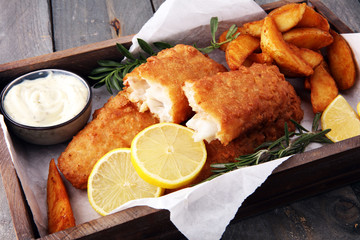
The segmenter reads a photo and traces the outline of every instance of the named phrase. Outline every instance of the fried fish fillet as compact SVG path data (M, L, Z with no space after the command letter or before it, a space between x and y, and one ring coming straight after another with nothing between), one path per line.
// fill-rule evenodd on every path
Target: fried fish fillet
M186 120L191 116L192 112L187 100L181 88L185 80L190 79L197 79L217 73L227 71L225 67L204 55L195 48L188 45L179 44L174 47L160 51L157 56L153 56L147 59L147 63L143 64L135 69L124 77L124 84L127 86L130 93L129 98L132 102L137 103L141 112L149 110L163 122L169 122L180 123Z
M255 63L249 68L243 67L236 71L221 73L200 79L192 80L187 80L183 88L190 105L196 113L185 125L195 130L194 138L198 141L204 139L210 142L216 138L225 146L234 139L247 132L264 130L277 132L278 127L283 130L285 121L291 126L290 118L296 121L301 121L303 114L300 104L300 100L291 84L287 82L276 66L270 66ZM281 122L280 126L273 126L277 122Z
M67 180L69 180L74 187L86 190L88 177L94 165L104 154L113 149L122 147L126 148L131 146L131 142L137 133L149 126L159 121L149 112L140 113L135 105L128 100L126 91L121 91L114 97L110 98L106 104L102 108L95 111L93 120L86 125L84 129L75 136L58 159L58 166L61 171Z

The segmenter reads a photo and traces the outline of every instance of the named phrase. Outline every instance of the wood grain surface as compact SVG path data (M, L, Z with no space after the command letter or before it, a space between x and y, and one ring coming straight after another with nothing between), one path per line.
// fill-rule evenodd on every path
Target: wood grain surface
M55 51L64 50L71 54L71 48L106 40L110 47L118 36L135 34L160 6L163 0L146 1L142 0L125 1L105 0L100 1L90 0L86 1L78 0L67 1L63 0L14 0L10 1L0 0L0 8L2 12L0 16L0 64L37 56L40 65L43 55ZM224 234L223 239L360 239L360 182L359 182L285 205L231 224ZM22 193L15 192L16 186L20 184L14 173L15 169L10 166L4 166L4 160L0 158L0 166L2 181L0 178L0 238L9 240L16 239L27 239L34 234L31 223L27 217L20 214L28 207L15 198L8 202L9 196L21 196ZM339 1L335 0L322 0L321 3L328 7L337 16L354 32L360 32L360 4L358 0ZM10 214L14 213L14 221L23 226L16 237ZM270 0L255 0L260 4L275 2ZM94 54L101 60L104 56L94 49ZM152 221L152 215L146 217L141 221ZM91 67L90 63L85 61L83 68ZM76 64L69 62L64 57L63 64ZM83 50L90 48L95 45L85 46ZM131 216L121 215L124 220ZM18 64L27 64L25 59ZM111 216L108 221L110 226L112 221ZM183 236L175 234L177 239ZM59 239L49 236L48 239ZM1 154L8 157L6 152ZM163 218L168 217L165 212ZM166 224L165 228L172 228ZM96 238L96 229L93 230ZM132 213L137 214L135 209Z

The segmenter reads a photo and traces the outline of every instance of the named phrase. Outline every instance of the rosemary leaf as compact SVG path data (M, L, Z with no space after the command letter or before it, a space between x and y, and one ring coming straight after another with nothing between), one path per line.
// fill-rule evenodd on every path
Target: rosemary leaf
M113 68L109 67L100 67L93 69L90 74L91 75L97 75L103 73L107 73L113 71Z
M172 48L173 46L171 44L163 42L154 42L153 45L160 51L168 48Z
M218 18L216 17L212 17L210 21L210 26L212 38L213 43L217 42L216 41L216 34L218 27Z
M113 87L115 89L119 91L123 88L122 87L119 82L115 75L115 71L114 74L111 79L111 84Z
M138 38L137 40L142 50L150 55L154 55L155 53L149 44L143 40Z
M108 60L99 60L98 63L100 66L105 67L117 67L121 65L121 63L116 61Z
M109 74L106 73L104 74L103 74L95 76L89 76L90 79L95 80L101 80L101 82L103 78L107 75Z
M136 58L122 45L118 43L116 43L117 48L120 53L127 58L131 60L135 60Z
M234 23L229 29L226 36L226 39L229 39L236 33L237 29L236 25Z

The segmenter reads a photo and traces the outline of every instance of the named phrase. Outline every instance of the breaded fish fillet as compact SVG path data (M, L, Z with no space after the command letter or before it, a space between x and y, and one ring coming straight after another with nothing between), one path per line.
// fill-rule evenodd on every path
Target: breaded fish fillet
M126 90L118 93L115 97L110 98L106 104L102 108L95 111L93 120L86 125L84 129L75 136L58 159L58 166L61 171L67 180L69 180L74 187L82 189L87 188L87 183L88 177L95 163L107 152L116 148L124 147L130 147L131 142L137 133L149 126L159 121L149 112L140 113L135 105L128 100Z
M249 68L243 67L236 71L221 73L200 79L186 81L183 88L190 105L196 113L185 125L195 130L194 136L195 140L206 140L210 142L215 139L219 139L222 144L226 145L234 139L241 135L251 131L266 130L269 134L276 133L278 127L283 129L286 121L292 126L290 119L300 122L303 116L303 112L300 105L300 100L291 84L287 82L276 66L271 66L259 64L254 64ZM279 123L279 126L274 126L275 121Z
M124 84L127 86L130 93L129 99L133 102L137 103L141 112L149 110L163 122L169 122L180 123L186 120L191 116L192 112L187 100L181 88L185 80L190 79L197 79L217 73L227 71L225 67L204 55L192 46L179 44L172 48L160 51L157 56L153 56L147 59L147 63L143 64L135 69L124 77Z

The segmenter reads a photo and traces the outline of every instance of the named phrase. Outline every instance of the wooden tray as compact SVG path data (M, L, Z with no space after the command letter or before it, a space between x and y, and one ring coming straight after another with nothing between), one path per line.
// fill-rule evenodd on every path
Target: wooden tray
M238 220L311 195L356 181L360 180L360 162L356 161L360 153L360 136L334 144L329 145L304 153L293 156L274 171L262 186L244 202L233 221ZM169 212L165 210L157 210L147 207L135 207L85 223L69 229L46 236L41 239L75 239L79 238L102 239L177 239L184 237L169 220ZM69 70L85 77L97 64L97 60L104 59L118 59L119 55L114 43L120 43L130 48L132 35L88 45L0 65L0 90L13 79L22 74L35 70L45 68L59 68ZM23 192L3 136L0 135L0 168L4 186L6 192L15 230L18 239L30 239L39 237ZM330 23L332 28L341 33L351 33L352 31L333 14L327 7L317 0L310 1L316 10L325 16ZM290 2L304 2L295 0L291 1L283 1L262 5L263 9L268 11Z

